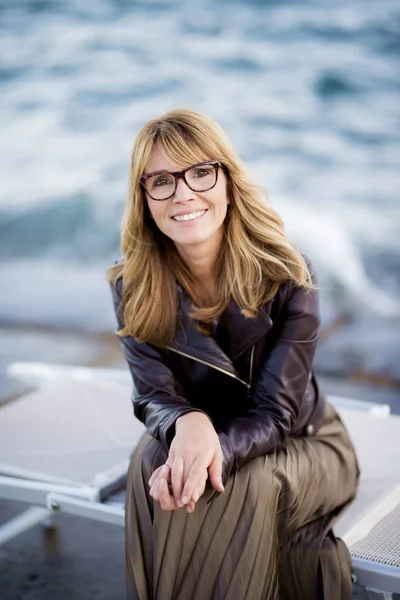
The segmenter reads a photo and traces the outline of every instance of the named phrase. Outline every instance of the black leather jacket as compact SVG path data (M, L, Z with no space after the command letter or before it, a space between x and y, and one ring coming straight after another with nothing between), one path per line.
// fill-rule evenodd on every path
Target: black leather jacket
M212 421L219 437L224 457L224 478L251 459L282 447L287 436L313 435L323 422L325 402L319 391L312 369L312 362L317 343L320 325L317 291L299 287L289 281L281 285L275 297L260 309L258 316L254 319L245 318L233 301L219 320L214 336L208 337L200 333L188 315L191 310L191 301L183 289L178 287L179 323L175 340L170 346L161 349L147 343L139 343L129 336L121 338L122 348L132 374L135 388L133 395L134 414L146 425L148 432L168 447L175 433L175 420L187 412L198 411L206 413ZM120 303L123 282L121 277L112 289L119 329L123 328ZM314 281L312 266L307 262Z

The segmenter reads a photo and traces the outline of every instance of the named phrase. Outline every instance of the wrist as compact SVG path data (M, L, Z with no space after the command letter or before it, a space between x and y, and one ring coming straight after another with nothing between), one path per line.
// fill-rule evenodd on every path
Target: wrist
M191 411L186 413L178 418L175 423L175 429L177 430L184 424L195 423L199 423L204 422L212 425L212 423L208 416L202 412L198 411Z

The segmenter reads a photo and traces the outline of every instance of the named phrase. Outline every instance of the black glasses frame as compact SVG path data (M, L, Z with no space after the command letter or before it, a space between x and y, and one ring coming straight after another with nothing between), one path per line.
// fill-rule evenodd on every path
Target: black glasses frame
M186 172L193 168L198 167L205 165L213 165L215 169L216 175L214 184L208 188L201 190L203 192L208 191L214 188L218 180L218 176L219 168L223 168L223 166L220 162L216 161L205 161L188 167L182 170L174 172L165 171L165 170L156 171L151 173L145 174L140 177L140 183L150 197L151 198L156 201L163 201L169 199L175 195L178 183L178 180L182 178L190 189L195 192L201 192L200 190L196 190L191 187L188 182L186 178ZM160 199L153 197L146 187L145 183L148 178L155 176L165 174L174 176L175 184L174 191L168 197Z

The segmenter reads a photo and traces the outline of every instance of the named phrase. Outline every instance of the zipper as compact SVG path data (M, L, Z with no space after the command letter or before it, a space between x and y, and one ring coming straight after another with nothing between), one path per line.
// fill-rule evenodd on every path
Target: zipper
M196 361L202 364L217 370L235 379L247 387L249 393L250 387L250 383L245 382L237 376L211 363L198 358L169 346L166 346L166 349L170 350L185 357ZM251 360L252 364L252 360L254 347L254 345L252 349Z
M252 377L254 360L255 346L254 344L251 349L250 359L249 376L249 381L247 385L248 390L247 395L247 399L249 399L251 393Z

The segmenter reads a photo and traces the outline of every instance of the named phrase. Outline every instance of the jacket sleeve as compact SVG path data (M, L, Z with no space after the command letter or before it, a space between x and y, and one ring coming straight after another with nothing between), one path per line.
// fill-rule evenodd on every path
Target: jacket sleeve
M160 441L168 448L175 434L175 422L181 416L189 412L204 412L194 407L190 403L182 394L181 387L163 359L161 350L147 343L139 343L131 336L119 337L124 356L128 364L133 379L134 387L132 398L135 416L144 423L149 433ZM122 277L115 284L111 285L114 305L119 331L124 327L121 307L122 287Z
M287 297L282 309L282 327L279 336L264 361L257 371L249 409L240 417L233 419L219 435L224 458L224 478L248 461L260 455L274 451L282 447L298 417L309 380L320 327L318 290L295 286L291 281L287 285ZM315 284L315 277L309 265L311 276Z

